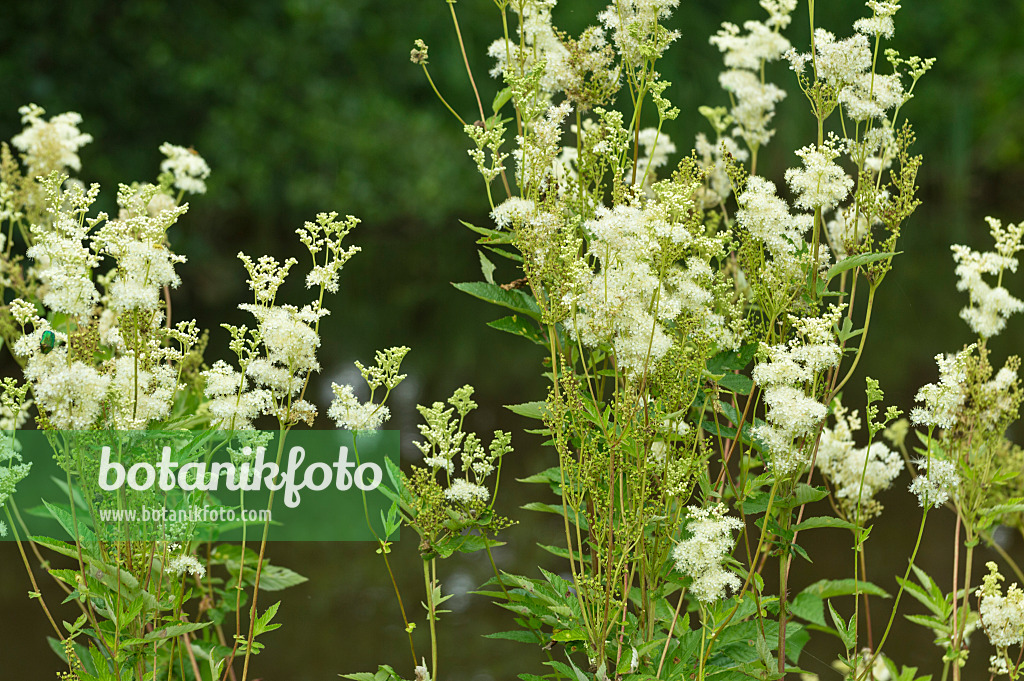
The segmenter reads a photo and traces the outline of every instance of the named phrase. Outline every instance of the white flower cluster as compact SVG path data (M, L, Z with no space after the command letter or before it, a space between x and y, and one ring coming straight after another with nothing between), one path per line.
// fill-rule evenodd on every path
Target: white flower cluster
M332 382L332 390L335 396L328 413L340 428L357 431L377 429L390 418L390 411L384 404L390 391L405 379L407 375L399 373L401 364L409 349L403 345L376 352L374 366L364 367L358 360L354 363L370 389L370 398L365 404L358 400L351 385L339 385ZM375 392L382 386L386 391L384 396L378 403L374 399Z
M1014 409L1014 395L1019 389L1017 372L1010 366L1003 366L993 378L981 385L979 391L984 401L989 405L981 415L984 422L993 427L1006 415Z
M467 385L458 389L448 401L450 407L446 409L443 402L435 402L429 408L418 404L417 408L426 423L417 426L424 439L413 443L424 455L424 464L435 472L441 472L447 483L445 498L458 504L469 505L487 503L492 493L483 483L495 471L500 458L512 451L510 434L501 430L495 431L489 447L485 448L479 438L473 433L467 433L461 429L465 416L478 406L472 399L473 388ZM455 460L458 456L463 476L455 477Z
M887 39L892 38L894 31L893 15L902 7L895 3L878 0L869 0L866 4L874 12L872 17L858 19L854 24L854 29L859 33L871 36L880 36Z
M11 437L0 437L0 508L3 508L9 498L14 494L16 485L28 475L32 464L22 462L22 456L15 450Z
M172 205L154 215L150 215L150 206L157 195L164 196L155 186L147 186L137 191L123 185L118 194L119 219L107 221L97 232L94 242L98 251L113 258L118 263L113 279L107 289L108 307L118 313L133 310L155 312L161 307L163 287L177 288L181 280L173 267L187 260L184 256L173 253L166 245L167 231L187 209L187 204L180 207Z
M855 448L854 433L862 427L857 411L850 412L837 400L834 407L834 427L822 429L816 461L822 472L833 484L835 497L851 519L856 515L863 521L880 514L884 507L873 498L877 493L891 487L893 481L899 474L903 466L902 458L883 443L876 442L867 447Z
M993 238L996 242L996 251L980 253L962 245L951 245L959 279L956 289L969 292L970 303L961 310L960 315L968 324L974 332L984 339L997 335L1005 328L1007 319L1011 314L1024 311L1024 302L1014 297L1000 284L993 288L983 279L983 275L995 275L1001 283L1004 271L1016 272L1019 262L1015 254L1024 248L1021 242L1024 235L1024 224L1010 224L1004 229L1000 220L986 216Z
M768 361L757 363L752 372L752 379L765 389L764 400L768 408L765 424L756 426L752 431L767 447L772 457L771 466L777 476L783 476L801 469L806 464L806 446L796 447L795 440L812 436L827 413L827 408L811 396L807 395L805 386L811 385L817 374L838 364L841 353L831 330L843 312L841 308L834 306L822 318L811 317L795 320L797 337L785 344L761 348L768 356Z
M332 390L335 396L328 411L328 415L334 420L339 428L356 431L379 429L390 417L390 410L382 404L375 404L372 400L363 403L355 396L351 385L339 385L332 382Z
M560 105L549 107L545 117L536 119L527 136L517 136L517 147L511 152L516 162L516 177L520 186L531 189L545 189L554 184L560 171L561 164L557 160L563 148L561 143L562 125L572 109L570 101L563 101Z
M173 174L173 185L182 191L197 194L206 193L205 179L210 175L210 167L200 154L193 149L165 143L159 147L160 152L167 157L161 164L160 168L162 172Z
M960 483L960 477L953 462L937 458L933 455L930 459L918 461L919 469L919 475L914 479L909 487L910 491L918 497L920 506L937 508L946 502L950 497L955 495Z
M63 171L69 168L76 171L81 170L81 162L78 153L79 149L93 140L92 136L79 131L78 126L82 121L81 115L74 112L67 112L52 117L47 121L43 119L45 110L35 104L30 104L19 108L23 124L27 126L21 133L12 138L12 145L24 153L28 177L33 178L45 176L54 171Z
M990 573L983 578L983 585L979 590L981 595L979 611L983 628L990 642L1000 653L1004 653L1007 647L1024 643L1024 591L1015 583L1010 586L1004 596L998 583L1005 579L998 571L997 564L989 561L986 565Z
M672 10L678 7L679 0L618 0L598 14L598 20L612 35L612 40L621 56L623 63L637 68L647 59L657 59L671 43L680 36L678 31L669 31L658 23L671 15Z
M469 504L476 500L483 502L487 502L490 497L490 491L484 486L473 483L461 478L456 478L451 484L444 494L447 499L464 504Z
M892 37L892 16L899 7L891 3L869 0L867 6L872 9L873 17L855 22L856 34L844 40L837 40L834 34L819 27L814 34L815 60L808 54L799 54L793 49L784 55L796 72L801 73L808 62L813 61L816 71L815 77L834 90L846 116L855 121L885 118L886 112L903 104L908 98L898 74L881 74L873 71L873 53L868 35Z
M749 152L745 149L741 148L732 136L718 137L718 145L713 145L703 133L698 133L695 142L695 150L698 156L702 169L708 173L708 192L702 196L703 203L709 208L727 199L732 192L731 180L726 172L725 159L726 154L731 155L734 160L741 163L749 159Z
M583 32L577 44L578 50L574 58L558 36L552 24L551 12L558 0L515 0L508 5L519 17L518 40L511 38L507 41L503 38L494 41L488 48L488 56L496 61L489 74L494 78L528 74L539 66L543 69L540 76L539 88L548 99L565 90L579 73L590 73L593 85L601 81L612 86L618 79L618 70L607 68L606 59L602 53L608 43L602 28L592 27Z
M47 196L47 211L51 219L49 224L32 224L31 231L34 242L27 250L26 255L34 260L33 272L43 284L42 297L44 305L51 310L72 317L89 317L101 296L93 281L92 271L99 265L99 257L85 242L94 221L85 219L86 214L98 195L100 188L96 184L86 190L78 183L68 183L66 190L61 188L62 176L52 175L42 182Z
M776 194L776 187L772 182L757 176L750 176L743 191L737 198L740 207L736 214L736 221L754 238L764 244L771 261L766 263L766 268L759 275L769 289L783 291L790 289L796 281L802 282L804 277L804 258L812 257L803 236L813 225L813 216L809 214L792 215L786 202ZM819 252L819 258L827 264L827 253ZM808 253L803 256L799 255L802 250Z
M207 396L215 400L211 413L216 409L221 427L241 429L251 428L252 419L260 415L272 415L282 423L305 422L312 425L317 413L317 406L304 399L294 399L304 393L310 374L321 369L315 354L321 343L318 331L320 320L331 312L322 305L322 293L338 290L340 268L359 250L356 246L343 250L342 241L359 221L351 215L339 223L337 213L318 213L315 222L308 222L296 231L312 258L312 268L306 279L307 288L320 288L320 297L302 307L276 304L277 293L296 260L288 257L282 264L268 254L255 261L243 253L238 254L249 275L248 283L255 302L240 304L238 308L252 313L258 323L255 330L224 325L232 334L231 348L239 358L241 372L236 374L229 366L219 366L207 373ZM332 418L356 429L375 426L366 418L375 408L366 413L348 387L334 386L336 397L331 408Z
M201 579L206 576L206 568L195 556L189 555L181 555L173 557L169 560L164 570L165 574L180 576L186 573L186 572Z
M53 426L59 429L77 430L88 429L96 423L100 415L111 380L110 376L99 373L95 368L77 360L69 363L65 345L46 354L34 353L26 365L25 376L33 385L33 391L38 404L48 415Z
M210 369L202 372L206 382L204 393L210 400L207 407L216 424L223 428L231 430L242 430L251 429L253 420L264 412L272 402L271 393L264 389L249 390L249 380L241 373L234 370L229 364L219 359Z
M940 379L938 384L927 384L921 387L915 397L915 401L922 402L924 406L914 408L911 413L912 423L948 429L955 424L958 413L965 399L966 362L976 346L972 344L955 355L936 355L935 359L939 369Z
M536 211L536 206L532 200L521 198L517 196L513 196L501 203L492 211L491 216L498 229L510 229L514 226L527 222Z
M714 300L710 289L715 275L703 257L690 256L683 265L658 266L663 240L687 246L693 238L683 225L668 222L654 201L643 208L621 204L611 208L599 207L596 219L587 222L585 228L591 235L588 256L600 265L595 272L585 268L578 273L574 291L565 302L576 307L575 318L567 325L571 336L590 348L609 342L614 350L618 364L627 372L638 373L653 365L669 351L673 342L668 325L685 313L702 318L708 334L725 345L729 343L723 318L711 310Z
M820 146L806 146L794 152L803 160L803 168L789 168L784 177L797 198L796 205L811 211L818 209L825 211L830 210L846 198L854 184L852 179L846 173L834 160L840 155L843 145L833 137Z
M735 104L730 112L737 125L733 134L744 139L749 147L754 148L767 143L775 133L768 126L774 116L775 105L786 97L786 92L774 84L764 82L762 75L763 63L777 60L790 49L790 42L779 33L790 24L790 15L796 6L796 0L762 0L761 5L769 14L767 21L748 21L743 25L747 33L743 35L735 24L724 22L718 33L709 40L725 54L724 61L727 70L720 74L719 81L722 87L734 96Z
M672 553L676 571L692 578L690 591L700 602L708 604L725 597L730 590L735 591L741 583L737 576L722 566L722 562L728 557L734 546L732 532L743 528L742 522L737 518L725 515L726 508L720 504L711 508L687 507L691 519L686 528L691 536L677 544Z

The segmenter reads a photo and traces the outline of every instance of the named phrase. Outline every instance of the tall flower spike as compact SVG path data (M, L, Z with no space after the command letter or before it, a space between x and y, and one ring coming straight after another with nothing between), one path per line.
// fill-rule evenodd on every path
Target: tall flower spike
M690 523L686 526L692 537L681 541L672 552L676 570L693 579L690 592L703 603L711 603L724 598L730 590L735 591L740 585L740 579L721 565L728 556L734 545L732 532L743 528L742 522L737 518L725 515L726 508L720 504L708 509L689 507Z

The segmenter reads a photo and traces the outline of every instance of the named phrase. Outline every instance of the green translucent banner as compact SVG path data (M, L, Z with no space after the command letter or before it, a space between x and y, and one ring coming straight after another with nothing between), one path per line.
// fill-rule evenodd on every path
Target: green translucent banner
M382 489L394 487L391 476L397 474L399 435L397 431L293 431L281 438L279 431L207 431L21 431L4 433L0 451L0 482L18 479L30 465L27 475L17 482L13 499L0 514L10 526L5 538L39 536L88 542L161 541L260 541L265 533L270 541L371 541L384 538L383 519L392 505Z

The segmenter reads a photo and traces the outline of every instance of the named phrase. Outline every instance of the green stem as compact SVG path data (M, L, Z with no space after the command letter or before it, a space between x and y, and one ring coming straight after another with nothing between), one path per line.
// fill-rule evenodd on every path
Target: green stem
M862 681L872 668L888 637L897 612L900 601L915 563L916 556L920 548L929 508L927 505L923 512L914 548L895 599L886 627L880 640L865 668L863 675L855 681Z

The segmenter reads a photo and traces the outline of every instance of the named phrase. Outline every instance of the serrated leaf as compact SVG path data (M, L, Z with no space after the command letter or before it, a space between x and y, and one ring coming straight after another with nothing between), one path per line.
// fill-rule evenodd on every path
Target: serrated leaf
M512 289L506 290L495 284L490 284L486 282L467 282L451 284L457 289L482 300L519 312L538 320L540 319L540 309L532 296L520 289Z
M892 257L901 252L886 252L884 253L868 253L851 256L840 261L830 268L825 277L826 282L844 272L856 267Z
M512 97L512 91L511 87L506 87L496 93L492 103L492 113L497 114Z
M793 506L800 506L806 504L815 502L825 498L828 494L827 490L823 488L813 487L805 483L798 483L794 490L792 502Z
M720 386L737 394L745 395L749 395L754 385L753 380L743 374L733 373L726 373L722 378L717 381Z
M856 525L848 521L832 516L816 516L803 521L791 527L795 531L800 531L821 528L833 528L846 529L856 533L859 529Z
M534 632L523 630L511 630L509 631L497 632L489 634L485 634L483 638L509 640L517 642L534 644L538 643L538 637Z
M547 346L545 339L535 325L527 321L524 317L517 315L510 315L491 322L486 323L489 327L515 335L523 337L539 345Z
M267 591L277 591L306 582L309 579L301 575L288 568L281 566L264 564L260 579L260 590Z
M821 626L827 626L824 614L825 610L825 605L822 599L812 594L805 592L801 592L788 605L790 612L800 618Z
M870 582L847 579L839 580L819 580L806 588L800 593L808 593L823 599L832 598L838 596L851 595L855 593L866 594L890 599L890 594L880 587Z
M277 623L272 624L270 623L276 614L280 605L280 600L267 609L262 615L258 616L254 624L253 630L255 636L271 631L280 627L282 625Z
M160 640L164 639L173 638L182 634L198 630L209 626L213 622L204 622L202 623L188 623L168 626L145 634L143 638L148 641Z
M518 415L538 420L542 420L547 410L547 402L539 401L530 402L513 405L505 405L505 408Z
M50 503L44 500L43 503L51 515L71 537L85 545L91 545L96 544L97 539L91 528L90 529L83 518L76 514L74 518L68 509L62 506ZM77 533L75 529L77 524Z
M718 375L725 373L730 370L740 370L745 368L753 358L759 347L757 343L749 343L735 351L729 350L723 350L707 361L707 369L710 373Z
M854 617L851 616L850 624L847 625L828 600L827 605L836 631L839 635L847 651L851 650L854 646L856 642L856 632L852 631L853 627Z
M484 254L483 251L478 251L482 273L486 282L490 284L494 284L493 273L496 267Z

